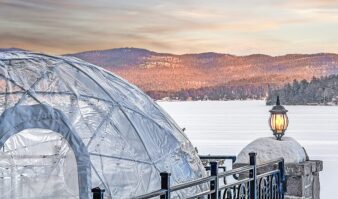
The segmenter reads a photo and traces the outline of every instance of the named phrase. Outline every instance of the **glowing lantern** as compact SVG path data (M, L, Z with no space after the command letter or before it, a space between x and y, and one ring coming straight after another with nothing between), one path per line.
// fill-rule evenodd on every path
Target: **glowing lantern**
M276 104L270 111L271 114L269 122L271 130L272 130L274 135L277 139L277 140L281 140L281 139L284 134L284 133L288 126L289 120L288 122L287 111L280 103L279 96L277 96L277 99Z

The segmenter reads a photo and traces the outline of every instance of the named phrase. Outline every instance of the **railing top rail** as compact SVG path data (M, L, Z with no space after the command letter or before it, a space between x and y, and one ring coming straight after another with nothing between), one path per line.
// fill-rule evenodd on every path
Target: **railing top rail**
M223 172L218 173L218 177L220 177L220 178L236 174L238 174L249 171L255 168L253 167L255 166L249 165L241 167L238 168Z
M267 176L269 176L280 172L280 170L278 169L274 170L258 175L257 175L256 179L257 178L258 179L263 178Z
M199 185L205 183L207 183L211 181L216 179L216 176L209 176L207 177L202 178L195 180L191 181L181 184L176 185L171 188L172 191L175 191L187 188L193 186Z

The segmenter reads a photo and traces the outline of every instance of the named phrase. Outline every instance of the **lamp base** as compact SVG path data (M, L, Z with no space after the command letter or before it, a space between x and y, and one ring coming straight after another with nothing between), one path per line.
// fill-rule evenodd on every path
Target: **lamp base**
M281 141L282 136L283 138L284 133L275 133L274 136L275 136L277 140Z

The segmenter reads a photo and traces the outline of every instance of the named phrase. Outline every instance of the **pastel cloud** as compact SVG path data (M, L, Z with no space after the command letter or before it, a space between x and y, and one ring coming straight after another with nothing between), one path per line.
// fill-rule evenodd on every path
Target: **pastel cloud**
M41 1L37 0L1 0L0 5L0 47L16 47L58 54L97 49L105 49L119 47L140 47L162 52L183 53L190 53L208 51L213 51L237 54L264 53L268 54L338 52L338 3L327 0L301 0L297 1L285 0L261 0L245 1L215 0L211 1L203 0L177 0L167 1L133 0L118 1L104 0L93 1L89 0L62 0L58 1L50 0Z

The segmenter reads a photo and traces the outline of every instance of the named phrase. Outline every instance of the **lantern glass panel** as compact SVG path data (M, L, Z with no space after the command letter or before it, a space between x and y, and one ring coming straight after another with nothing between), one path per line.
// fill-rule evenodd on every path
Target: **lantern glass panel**
M271 129L276 133L284 133L288 125L288 119L286 114L279 113L275 113L271 115L270 122Z

